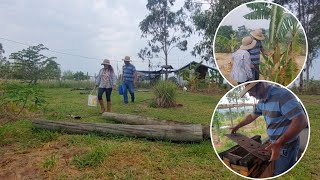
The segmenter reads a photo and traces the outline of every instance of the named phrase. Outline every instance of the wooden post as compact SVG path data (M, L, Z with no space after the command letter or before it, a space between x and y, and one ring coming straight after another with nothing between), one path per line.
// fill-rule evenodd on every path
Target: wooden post
M76 133L83 134L95 132L106 134L120 135L134 137L139 137L158 140L168 140L182 142L199 142L203 140L202 127L200 124L190 125L156 125L158 126L150 125L134 125L118 124L96 123L80 123L68 122L54 121L38 120L34 120L32 123L34 127L43 129L54 130L70 133Z
M233 118L231 108L229 107L230 116L231 122L231 127L235 127L233 125Z
M102 115L103 117L114 120L121 123L133 125L192 125L192 124L184 122L175 121L167 120L161 120L153 118L148 117L136 116L138 115L121 114L108 112L104 112ZM210 125L202 125L201 124L202 128L203 139L209 139L210 137Z

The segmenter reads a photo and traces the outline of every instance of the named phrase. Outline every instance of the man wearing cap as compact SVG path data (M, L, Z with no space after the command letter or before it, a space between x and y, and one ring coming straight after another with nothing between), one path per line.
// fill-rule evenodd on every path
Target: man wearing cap
M256 40L254 40L249 36L242 38L242 44L238 50L232 54L233 68L232 66L231 78L235 80L239 84L252 80L252 72L250 67L251 63L250 55L248 51L247 50L252 48L255 46L256 42Z
M274 175L278 175L290 169L296 162L300 143L299 134L308 125L306 115L300 103L291 92L284 88L272 85L266 82L255 82L246 84L244 90L240 94L241 98L245 93L249 92L249 95L254 97L259 100L253 113L248 115L238 124L233 128L231 132L234 133L240 128L254 121L261 115L263 115L267 126L267 133L270 139L271 144L265 149L273 151L270 160L274 162L275 167L274 171Z
M104 59L104 61L100 64L104 66L102 69L100 69L99 73L96 79L96 87L98 87L98 98L101 109L100 113L102 113L105 111L105 107L103 101L102 96L104 92L106 93L107 105L107 112L111 112L111 91L115 89L116 79L116 77L113 68L110 63L110 60L106 59Z
M123 60L125 64L123 67L123 76L122 74L123 89L124 103L127 104L128 102L128 97L127 92L128 90L131 96L131 102L134 102L135 98L134 93L134 83L136 83L137 79L137 75L136 71L135 66L130 63L130 61L131 61L129 56L125 56L125 57Z
M251 65L253 77L254 80L259 80L259 76L260 70L259 71L260 57L260 52L261 52L266 55L271 55L272 53L264 49L262 45L262 42L265 38L262 29L257 29L254 31L250 32L251 37L255 40L256 40L256 43L254 47L248 50L248 51L250 54L251 61L252 65Z

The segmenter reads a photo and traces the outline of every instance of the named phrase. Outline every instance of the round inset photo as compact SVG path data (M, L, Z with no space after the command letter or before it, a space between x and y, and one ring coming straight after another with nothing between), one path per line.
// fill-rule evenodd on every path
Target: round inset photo
M305 32L301 24L295 16L290 11L283 7L274 3L262 2L252 2L239 6L234 9L224 17L217 30L213 41L214 55L215 62L222 75L228 82L234 86L241 83L256 80L267 80L275 82L285 86L290 85L298 76L302 70L307 58L308 47Z
M227 168L239 175L250 179L261 178L273 178L278 177L284 174L294 167L300 160L304 154L308 145L310 134L310 126L308 116L305 108L300 100L287 88L279 84L269 81L259 80L255 81L247 82L232 89L225 95L221 99L216 107L212 117L210 133L213 147L218 157Z

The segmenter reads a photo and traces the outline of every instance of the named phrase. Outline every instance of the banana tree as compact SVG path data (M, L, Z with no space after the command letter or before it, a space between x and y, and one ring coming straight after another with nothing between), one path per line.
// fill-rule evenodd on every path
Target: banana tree
M179 72L179 75L183 77L183 79L187 81L191 91L194 91L198 89L199 81L199 72L198 74L197 69L201 66L202 62L202 60L200 63L192 64L190 64L189 68L186 68Z
M226 37L221 35L217 35L216 42L216 47L215 47L217 52L231 52L233 53L238 45L239 44L236 33L232 33L230 36L230 39Z
M243 16L250 20L265 19L270 20L269 26L269 30L267 39L268 45L267 44L268 49L274 53L269 56L263 54L264 62L261 62L261 68L260 72L265 79L277 82L284 85L288 85L297 75L297 65L295 61L295 57L299 55L300 51L301 50L297 48L300 46L299 33L298 33L300 26L295 18L289 13L285 11L282 7L275 5L271 5L267 3L254 3L246 5L253 11ZM285 45L283 49L281 47L288 37L290 39L289 43Z

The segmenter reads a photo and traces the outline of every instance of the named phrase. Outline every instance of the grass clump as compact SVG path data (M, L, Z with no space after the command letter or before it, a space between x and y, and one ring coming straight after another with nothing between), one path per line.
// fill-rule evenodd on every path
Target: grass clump
M158 107L165 107L163 108L171 107L175 107L176 103L177 91L177 86L173 83L169 81L160 81L154 86L153 91L155 98L154 99Z
M74 165L80 169L82 169L88 167L95 167L103 162L108 152L109 148L105 146L99 146L84 154L75 156L72 161Z
M42 166L45 170L49 170L56 165L57 160L57 158L58 160L57 155L51 155L51 156L47 158L43 161Z

